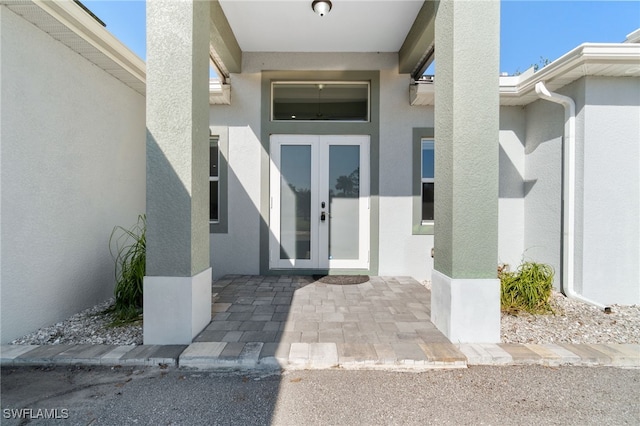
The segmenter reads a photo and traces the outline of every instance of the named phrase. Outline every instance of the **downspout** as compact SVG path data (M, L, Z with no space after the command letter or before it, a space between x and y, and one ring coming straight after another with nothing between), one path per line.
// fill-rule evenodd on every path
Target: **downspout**
M549 91L543 82L538 82L535 86L535 91L541 99L560 104L564 107L565 115L564 141L563 146L564 153L563 176L564 197L563 204L563 237L562 241L563 251L563 258L562 289L566 296L598 307L606 312L611 312L610 307L588 299L575 292L574 287L575 239L575 141L575 103L572 98Z

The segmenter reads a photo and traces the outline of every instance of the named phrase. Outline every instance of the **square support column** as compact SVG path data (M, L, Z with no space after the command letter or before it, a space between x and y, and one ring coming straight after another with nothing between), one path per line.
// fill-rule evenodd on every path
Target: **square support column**
M144 344L188 344L211 320L211 272L209 256L209 189L208 185L209 131L208 77L209 73L209 2L196 0L147 0L147 72L146 95L147 130L147 207L146 276L144 282Z
M500 311L499 282L496 271L498 259L499 107L499 45L500 7L499 0L478 1L440 0L436 17L435 36L437 76L435 82L435 246L434 273L432 281L432 322L453 342L498 342L500 338Z

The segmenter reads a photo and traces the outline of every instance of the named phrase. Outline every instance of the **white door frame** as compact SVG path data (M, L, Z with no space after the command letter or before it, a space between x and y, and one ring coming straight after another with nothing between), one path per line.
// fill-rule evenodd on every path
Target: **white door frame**
M269 269L369 269L370 229L370 137L366 135L270 135L270 225L269 250ZM360 149L359 218L359 250L358 259L329 259L329 230L330 212L327 205L324 210L328 220L321 221L321 201L329 203L329 146L358 145ZM311 212L310 223L311 259L280 259L281 212L280 203L280 181L281 145L299 145L311 147Z

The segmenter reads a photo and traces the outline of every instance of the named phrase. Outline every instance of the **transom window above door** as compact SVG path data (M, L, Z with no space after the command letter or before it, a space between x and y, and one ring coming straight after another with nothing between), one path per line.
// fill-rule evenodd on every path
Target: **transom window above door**
M338 82L334 81L326 82L322 81L314 82L288 82L273 82L271 94L272 103L271 107L271 120L276 121L341 121L368 122L370 118L370 82Z

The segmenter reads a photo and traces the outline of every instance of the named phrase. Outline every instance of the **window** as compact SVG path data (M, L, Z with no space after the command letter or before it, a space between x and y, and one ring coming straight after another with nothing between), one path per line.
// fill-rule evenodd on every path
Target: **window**
M422 139L421 142L421 222L433 222L434 218L434 139Z
M414 128L412 142L412 179L413 183L412 200L412 234L417 235L432 235L434 232L434 179L435 175L434 170L434 128Z
M317 82L277 82L272 84L272 121L346 121L369 122L369 100L370 84L366 82L315 81Z
M219 212L220 200L219 181L220 175L219 171L220 157L218 141L218 137L210 139L210 166L209 170L210 204L210 223L219 223L220 219L220 210Z
M227 126L210 126L209 151L210 149L209 178L210 201L209 226L211 234L228 233L228 165L227 160L229 157L229 132Z

